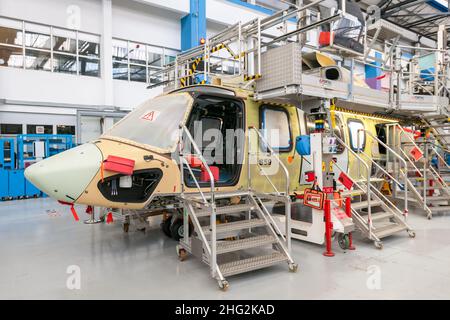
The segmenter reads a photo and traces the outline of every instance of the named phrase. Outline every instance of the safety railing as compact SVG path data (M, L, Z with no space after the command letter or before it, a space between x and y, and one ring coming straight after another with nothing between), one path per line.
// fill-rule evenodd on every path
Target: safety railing
M413 139L410 134L408 134L402 126L397 123L393 124L388 124L386 125L388 134L390 132L389 128L392 128L392 132L393 136L392 139L394 147L399 152L404 156L402 157L408 161L408 162L419 174L422 178L422 172L421 174L420 170L411 159L409 155L403 150L402 145L402 138L405 137L413 147L417 147L420 151L420 148ZM395 129L400 130L400 134L396 135ZM389 157L389 153L387 151L387 158ZM388 135L387 141L389 141L389 137Z
M251 172L250 163L254 156L258 156L259 152L252 153L251 142L251 132L255 132L259 138L258 141L262 141L265 147L269 150L269 154L278 164L282 169L284 173L285 179L285 188L284 195L290 195L290 179L289 172L287 168L270 145L269 143L260 132L259 130L252 126L250 126L248 132L248 163L247 161L248 176L250 179L248 180L249 188L251 190ZM271 180L269 176L259 163L257 160L256 163L261 171L261 172L266 179L269 180L271 185L274 189L278 195L282 195L284 193L279 192L275 185ZM259 146L257 146L257 150L259 150Z
M179 132L179 145L180 173L180 179L181 195L184 202L185 200L185 191L184 168L186 167L196 187L204 202L204 204L209 206L211 211L210 220L211 238L209 243L201 227L197 231L205 246L209 254L210 261L211 275L215 278L217 276L220 280L224 279L217 265L216 227L216 214L215 191L215 179L206 160L203 155L188 129L185 125L180 125ZM189 162L185 157L184 150L186 146L184 139L186 137L189 146L192 146L194 153L188 153L191 157L193 156L201 162L209 177L209 181L210 197L208 202L200 185L193 172ZM189 241L189 219L184 219L184 235L183 240L186 245ZM195 213L191 216L195 217Z
M358 160L359 165L362 164L366 169L366 177L363 177L358 171L358 178L361 179L361 178L366 180L366 185L363 187L359 185L359 183L354 181L354 184L359 188L366 193L367 197L367 203L368 207L367 216L367 221L366 223L368 227L369 238L372 239L373 237L372 211L371 208L371 169L369 165L349 146L339 137L333 133L334 137L335 137L337 142L341 145ZM360 219L364 221L360 214L352 208L353 213Z
M285 177L285 193L279 192L272 180L266 172L261 166L257 160L256 163L261 173L269 183L275 191L277 196L281 196L284 200L285 204L286 230L286 236L285 240L287 244L288 251L290 252L291 248L291 229L290 225L291 217L290 183L290 176L287 168L267 141L257 128L250 126L247 131L247 168L248 190L253 192L252 182L251 167L254 157L257 157L259 153L260 147L259 142L256 147L257 152L253 153L251 138L251 132L255 132L258 138L257 141L262 141L262 142L269 152L271 159L274 159L282 169ZM281 236L282 234L274 220L261 201L259 202L260 206L271 221L272 225L275 227Z
M408 169L407 162L401 156L385 143L378 138L369 131L365 129L359 129L357 137L357 144L359 147L359 139L360 137L359 132L363 132L369 136L373 139L379 144L386 148L386 151L390 150L389 151L403 166L403 172L400 168L400 170L403 174L404 183L403 185L393 176L385 169L362 150L362 148L358 148L358 153L366 156L371 163L381 170L382 173L396 183L398 187L403 188L404 192L404 209L406 214L408 211Z

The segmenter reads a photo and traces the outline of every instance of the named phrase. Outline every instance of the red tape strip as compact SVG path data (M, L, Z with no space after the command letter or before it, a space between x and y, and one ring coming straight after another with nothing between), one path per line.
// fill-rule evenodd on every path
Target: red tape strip
M72 213L75 220L75 221L79 221L79 218L75 209L73 205L72 205L70 209Z

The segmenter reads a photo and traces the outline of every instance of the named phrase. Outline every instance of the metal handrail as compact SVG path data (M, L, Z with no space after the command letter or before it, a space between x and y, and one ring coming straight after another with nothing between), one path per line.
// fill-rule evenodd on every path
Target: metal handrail
M190 170L190 166L188 162L184 157L183 150L183 136L187 137L191 146L194 148L195 154L199 159L206 170L209 176L210 188L210 199L211 213L210 220L211 236L211 240L210 247L211 245L210 265L212 276L215 277L218 271L217 260L216 233L216 217L215 194L215 186L214 177L206 160L203 156L195 141L187 128L184 124L180 125L179 149L180 157L185 161L180 161L181 182L181 192L184 197L184 174L183 176L184 169L183 162ZM205 200L206 200L201 189L197 180L194 175L193 178L200 193ZM188 226L185 225L185 234L186 236L188 232ZM187 224L189 220L185 219L185 223ZM198 231L202 233L204 231L200 230ZM193 174L191 169L190 172Z
M370 183L371 174L371 170L368 164L349 146L333 132L334 137L335 137L337 142L338 142L354 156L361 163L366 167L367 173L366 182L367 180L366 187L367 200L368 208L368 214L369 238L372 239L372 221L371 208L370 189L371 181ZM361 178L361 175L359 175L359 178Z
M248 126L247 137L248 141L247 150L248 155L247 164L248 189L250 192L252 188L251 183L251 170L250 166L251 152L251 137L250 132L255 131L260 139L267 147L271 155L275 155L274 157L283 170L285 175L286 183L286 187L284 196L285 200L286 231L286 236L287 250L291 253L291 211L290 186L290 178L288 169L276 154L275 152L268 142L259 131L253 126ZM274 189L278 196L283 195L277 189L274 184L269 177L261 167L258 162L259 167L265 177L269 182ZM275 223L275 222L269 214L270 219ZM259 151L259 145L258 148Z
M283 170L286 178L286 188L285 195L289 196L290 182L289 171L282 161L280 160L278 156L274 157ZM252 130L256 132L260 140L262 140L265 145L270 152L271 156L276 154L275 152L268 142L260 132L254 126L250 126L249 129L249 143L250 141L250 131L253 131ZM248 147L249 149L249 154L250 152L250 143ZM250 161L250 158L247 160Z
M403 164L404 170L403 174L404 176L404 195L405 209L404 207L405 212L408 212L408 175L407 177L408 171L407 164L406 162L401 156L385 143L366 129L359 129L358 132L362 130L363 131L367 134L373 139L383 146L388 150ZM396 182L398 186L402 186L401 185L388 171L384 169L364 152L362 153L367 156L371 162L375 164L376 166L382 170L382 172L388 176ZM359 139L359 135L358 133L358 137ZM358 145L359 147L359 142Z
M399 137L399 142L401 145L401 139L404 134L408 140L416 147L420 149L419 147L414 140L414 139L411 138L404 129L404 128L397 123L392 127L402 130L401 131ZM414 163L411 159L401 147L399 145L399 149L406 159L408 159L408 161L414 168L419 173L422 178L423 176L419 169Z

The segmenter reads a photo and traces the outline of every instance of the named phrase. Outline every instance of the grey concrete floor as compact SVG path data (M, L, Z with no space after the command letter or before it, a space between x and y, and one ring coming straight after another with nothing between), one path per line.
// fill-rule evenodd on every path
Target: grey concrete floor
M430 221L418 213L409 214L409 222L417 232L416 239L408 238L407 232L385 239L383 251L375 249L371 242L355 239L356 251L344 252L337 248L335 257L329 258L322 255L323 247L293 240L293 255L299 266L298 274L289 273L286 265L279 265L271 268L229 278L230 288L228 292L219 291L215 282L209 276L208 268L194 258L179 263L175 250L176 242L163 235L156 225L145 233L137 231L124 234L120 223L89 225L74 221L68 207L62 206L50 199L33 199L0 203L0 299L238 299L450 299L450 216L437 216ZM81 289L69 290L66 285L68 277L67 268L72 265L80 266ZM81 207L78 211L81 218L87 218ZM54 209L56 213L47 212Z

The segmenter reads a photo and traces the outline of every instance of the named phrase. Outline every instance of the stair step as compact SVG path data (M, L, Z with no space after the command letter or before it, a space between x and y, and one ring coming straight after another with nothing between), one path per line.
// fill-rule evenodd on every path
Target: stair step
M281 262L287 261L287 257L282 254L278 252L274 252L267 255L258 256L241 260L231 262L219 265L219 268L222 273L224 277L238 274L259 269L266 268Z
M428 204L429 201L430 202L437 201L441 201L445 200L450 201L450 196L432 196L426 198Z
M262 235L260 236L251 237L243 239L226 241L221 242L217 242L217 254L221 254L235 251L253 248L262 246L274 243L278 240L273 236L267 235Z
M347 190L341 193L341 195L342 197L353 196L363 195L367 193L366 192L362 190L358 189L356 190Z
M253 210L255 209L254 205L246 204L241 204L237 205L232 205L221 207L217 207L216 210L216 215L235 213L246 211ZM210 216L211 214L211 208L206 208L200 210L195 213L197 217L201 217Z
M234 222L219 224L216 225L216 231L217 233L221 233L242 230L248 228L258 227L266 225L265 220L261 219L249 219L251 220L234 221ZM205 235L209 235L211 232L209 224L208 226L203 227L203 231Z
M395 223L391 223L382 227L377 228L374 230L374 234L380 239L405 230L408 228L404 225L400 225Z
M385 220L384 219L390 218L394 216L394 214L390 212L376 212L378 213L373 213L371 214L373 223L374 222L377 221Z
M224 199L238 196L241 197L248 196L250 192L246 191L236 191L232 192L216 192L215 195L215 199ZM201 195L197 193L193 194L187 194L186 197L188 199L201 200L203 199ZM205 192L207 193L204 193L204 197L209 200L211 196L209 192Z
M386 179L380 178L372 178L371 177L370 182L382 182L386 181ZM355 182L360 183L365 183L368 181L365 179L361 179L359 180L355 180Z
M359 210L364 208L368 208L368 202L366 199L365 201L357 202L351 204L351 207L356 210ZM382 201L378 200L371 200L370 202L370 206L372 207L381 205L382 203Z
M442 212L446 211L450 212L450 206L429 206L429 209L433 212Z

